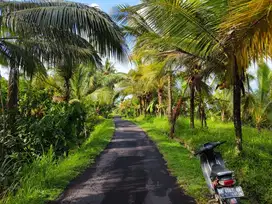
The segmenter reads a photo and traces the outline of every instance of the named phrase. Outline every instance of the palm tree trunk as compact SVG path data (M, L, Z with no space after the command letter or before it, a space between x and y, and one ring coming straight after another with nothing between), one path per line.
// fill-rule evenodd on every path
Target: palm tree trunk
M69 102L70 98L70 79L68 78L63 79L65 80L65 85L64 83L65 89L65 93L64 100L67 102Z
M8 86L8 93L7 106L8 110L12 110L17 109L18 103L18 95L19 87L18 89L19 81L19 69L14 67L10 67L9 79Z
M140 108L139 106L139 115L142 115L142 108L143 110L142 105L142 97L140 96L138 96Z
M13 130L11 131L15 130L14 126L18 109L17 110L18 105L18 101L19 83L19 68L12 66L11 65L10 69L8 85L8 92L7 103L8 115L8 119L7 128Z
M195 106L194 102L195 98L195 89L193 84L191 84L190 87L190 128L194 129L192 128L196 127L194 125L194 112Z
M168 116L168 118L169 126L171 127L170 129L170 133L169 135L172 139L173 137L174 128L175 124L173 122L172 108L172 74L169 70L168 77L168 114L167 112Z
M3 99L2 89L2 85L1 80L2 80L2 76L0 74L0 94L1 106L3 116L5 113L5 111Z
M143 108L144 116L146 116L147 110L146 112L147 106L147 101L146 94L143 98Z
M168 77L168 111L167 115L168 113L168 119L170 123L172 119L172 74L173 73L169 72Z
M202 113L202 128L204 126L206 129L207 125L207 119L206 115L205 108L204 104L202 104L201 115Z
M203 123L204 121L203 120L202 107L202 103L200 98L199 103L198 111L199 113L199 118L201 122L201 126L203 129L204 124Z
M257 122L256 125L256 127L259 133L261 132L261 127L259 122Z
M183 96L180 96L180 97L175 108L174 108L172 120L170 131L170 137L172 138L174 137L175 127L176 121L178 118L179 117L182 103Z
M1 105L2 113L3 125L3 129L5 132L6 126L6 122L5 113L5 109L3 99L2 89L2 85L1 81L2 83L1 79L2 81L2 77L0 74L0 97Z
M224 122L225 122L225 112L223 108L221 111L221 121Z
M145 113L144 108L145 110L144 105L144 97L143 95L141 99L142 111L141 109L141 114L144 115Z
M158 109L159 117L163 116L162 115L162 99L163 91L160 87L157 92L158 92L158 107L159 105Z
M236 56L234 56L234 61L235 63L233 67L234 68L233 72L234 78L233 97L233 118L235 131L236 143L236 148L239 154L242 150L242 132L241 113L241 79L238 72L238 68L237 63Z

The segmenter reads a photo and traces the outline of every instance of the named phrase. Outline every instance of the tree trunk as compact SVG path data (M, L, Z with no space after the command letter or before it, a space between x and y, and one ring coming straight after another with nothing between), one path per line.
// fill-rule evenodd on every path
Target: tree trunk
M2 77L0 74L0 98L1 104L2 114L5 115L5 111L3 99L2 89L2 85L1 81L2 83L1 79L2 81Z
M257 122L256 125L256 127L259 133L261 133L261 128L260 123Z
M199 118L201 122L201 127L203 128L204 127L204 123L202 109L202 103L200 98L199 103L199 107L198 108L199 114Z
M172 138L174 137L175 127L176 121L178 118L180 114L180 113L182 102L183 97L181 95L180 97L175 108L174 108L172 120L171 124L170 133L170 137Z
M168 113L168 119L170 123L172 119L172 74L173 73L169 72L168 77L168 111L167 115Z
M201 126L202 128L205 127L206 129L207 125L206 116L204 103L203 102L201 94L201 90L199 93L199 114L201 122Z
M139 101L139 107L140 105L139 110L139 115L142 115L142 97L140 96L138 97Z
M6 122L5 113L5 109L3 100L2 87L2 83L1 79L2 81L2 77L0 74L0 99L1 103L2 115L3 119L2 117L3 121L3 128L4 132L6 128Z
M14 67L10 67L9 79L8 84L8 93L7 106L8 110L16 110L18 106L18 102L19 80L19 69Z
M172 112L172 74L169 70L168 77L168 106L167 110L168 118L169 125L171 128L170 127L170 132L169 136L172 138L173 138L174 126Z
M160 118L162 115L162 99L163 91L160 87L157 92L158 92L158 112Z
M242 150L242 133L241 114L241 79L238 72L238 68L237 63L236 56L234 56L233 76L234 80L233 95L233 118L235 131L236 141L236 148L239 154Z
M143 108L144 116L146 116L147 110L147 99L146 94L143 98Z
M224 122L225 122L225 112L223 108L221 111L221 121Z
M141 109L142 108L141 112L142 116L144 113L144 99L142 95L141 102L141 107L142 105Z
M7 128L11 130L13 134L13 132L14 132L16 128L15 129L14 125L16 121L16 117L18 109L18 104L19 80L19 68L17 68L13 66L11 66L10 69L8 85L8 90L7 105L8 113L7 124Z
M69 102L70 98L70 79L68 78L63 79L65 80L65 85L64 83L65 89L65 93L64 100L67 102Z
M205 108L204 104L202 104L201 115L202 113L202 128L204 123L204 127L207 128L207 119L206 115Z
M190 87L190 128L194 129L192 128L196 127L194 125L194 112L195 106L194 102L195 98L195 88L193 84L191 84Z

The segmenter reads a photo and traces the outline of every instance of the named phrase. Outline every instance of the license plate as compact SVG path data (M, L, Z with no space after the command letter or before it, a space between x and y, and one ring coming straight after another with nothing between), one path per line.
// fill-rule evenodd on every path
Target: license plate
M221 198L231 198L240 197L244 197L244 193L241 187L239 186L235 187L233 187L219 188L217 189L218 193Z

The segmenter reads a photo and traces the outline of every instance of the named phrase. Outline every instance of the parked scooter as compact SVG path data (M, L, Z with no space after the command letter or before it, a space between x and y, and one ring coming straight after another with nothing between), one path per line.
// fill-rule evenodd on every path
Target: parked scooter
M215 148L224 143L225 142L210 142L203 145L195 154L200 156L201 165L202 171L209 189L210 193L214 196L215 200L221 204L239 204L239 198L244 197L244 194L241 186L234 185L236 182L234 178L233 171L228 170L225 166L224 162L220 153L218 152L214 152L214 148Z

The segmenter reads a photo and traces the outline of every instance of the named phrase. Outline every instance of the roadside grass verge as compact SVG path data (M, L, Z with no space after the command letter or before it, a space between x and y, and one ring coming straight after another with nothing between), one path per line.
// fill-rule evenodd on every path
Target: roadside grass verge
M178 120L175 136L184 141L186 147L190 148L191 150L196 149L202 144L211 141L227 141L227 143L221 146L219 149L222 154L228 168L235 171L235 175L242 187L246 195L249 199L251 203L255 203L262 204L266 203L271 204L272 202L272 131L267 130L263 130L260 132L255 128L244 126L243 129L243 152L239 157L235 152L235 138L233 124L229 122L227 124L220 121L208 121L208 129L204 128L201 128L199 121L196 121L196 130L191 130L189 127L189 119L184 118Z
M53 151L52 149L45 155L35 161L30 165L23 169L23 175L21 181L20 187L16 194L7 196L4 200L0 201L0 203L7 204L44 204L48 200L54 200L62 192L72 179L78 175L87 167L95 161L95 159L104 149L111 139L114 131L114 124L112 120L106 120L96 126L94 130L90 135L90 136L80 148L76 150L68 156L57 160L54 157Z
M167 118L156 118L148 117L146 118L140 117L132 120L140 125L157 144L160 151L164 156L165 160L168 162L168 166L173 175L177 177L180 184L186 191L190 195L194 196L201 204L207 198L208 192L200 167L198 159L192 158L192 154L185 150L184 146L191 151L198 149L200 145L210 141L228 141L218 149L222 154L228 168L235 171L235 175L249 200L248 202L256 204L272 203L272 132L264 129L260 134L255 128L247 127L243 127L243 144L244 150L242 155L237 156L234 149L235 145L233 123L223 123L219 121L208 121L208 128L201 128L199 121L196 120L196 128L193 130L189 128L189 119L185 118L180 118L177 122L175 136L185 145L181 146L178 142L168 139L167 134L169 128ZM242 202L247 204L247 201Z

